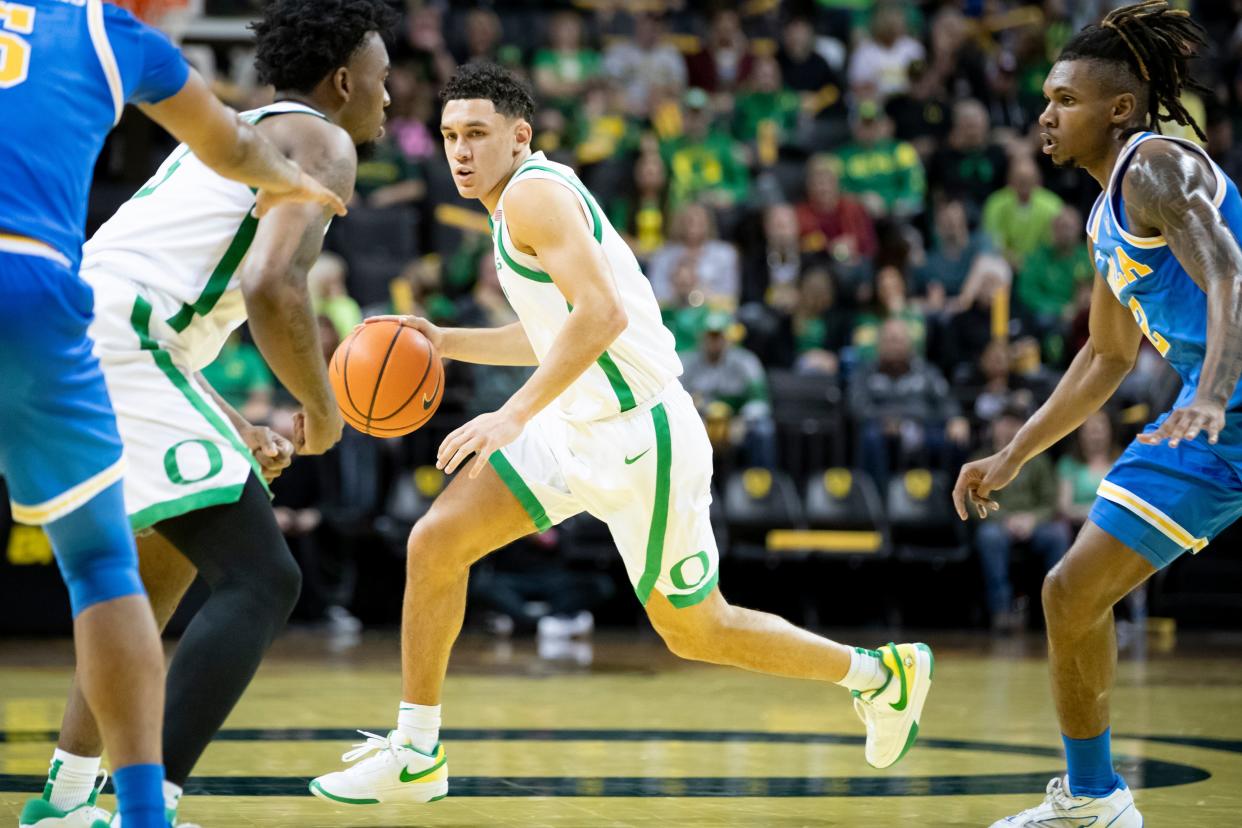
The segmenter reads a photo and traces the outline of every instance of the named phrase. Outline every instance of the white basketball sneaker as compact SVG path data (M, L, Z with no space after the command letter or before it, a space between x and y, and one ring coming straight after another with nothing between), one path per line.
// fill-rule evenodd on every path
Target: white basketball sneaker
M364 731L358 731L368 738L341 757L344 762L357 762L347 770L326 774L311 781L309 787L312 794L322 799L343 804L358 805L398 802L423 803L443 799L448 793L448 769L444 746L438 743L430 754L421 753L398 731L390 731L386 738Z
M63 812L50 804L52 781L49 780L41 797L27 801L19 817L19 828L92 828L97 821L107 821L110 817L109 812L96 806L97 797L108 781L108 771L100 769L98 778L99 782L84 804Z
M874 768L887 768L901 759L913 745L918 735L920 718L931 685L934 668L934 659L931 649L923 643L889 644L879 649L883 661L890 671L889 681L877 691L853 691L855 711L866 727L865 759Z
M19 828L92 828L98 821L106 824L110 816L109 812L94 805L94 798L89 802L68 811L62 811L53 807L48 801L41 798L28 800L19 817Z
M1142 828L1144 822L1124 781L1107 796L1097 798L1073 795L1069 787L1067 777L1056 777L1049 782L1043 803L1020 813L994 822L990 828L1106 828Z

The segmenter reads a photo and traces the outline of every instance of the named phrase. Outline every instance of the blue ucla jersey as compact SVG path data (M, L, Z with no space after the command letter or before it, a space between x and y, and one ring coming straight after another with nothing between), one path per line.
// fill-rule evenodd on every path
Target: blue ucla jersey
M1097 200L1087 223L1095 264L1119 301L1129 308L1146 338L1177 372L1185 384L1176 406L1188 403L1196 393L1206 353L1207 335L1207 298L1169 248L1163 237L1140 237L1129 233L1124 208L1121 181L1137 147L1148 140L1168 140L1178 142L1207 159L1216 177L1214 204L1236 238L1242 239L1242 200L1236 185L1195 143L1142 131L1129 140L1118 159L1107 188ZM1228 405L1231 421L1242 411L1242 390L1236 389Z
M0 3L0 117L6 143L0 158L0 232L33 238L56 249L76 267L81 255L88 194L95 163L106 136L118 120L125 102L155 103L177 93L186 82L189 70L179 51L163 35L136 20L128 12L99 0L23 0Z

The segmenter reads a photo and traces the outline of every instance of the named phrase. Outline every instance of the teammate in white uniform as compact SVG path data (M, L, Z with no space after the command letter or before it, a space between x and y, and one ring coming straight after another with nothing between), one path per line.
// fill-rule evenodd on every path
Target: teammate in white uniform
M442 356L475 363L539 366L500 410L477 417L445 438L436 464L449 473L463 469L411 532L403 621L403 695L396 728L385 737L373 735L343 758L356 764L311 781L312 794L339 803L426 802L448 794L448 766L439 737L441 690L450 650L462 623L469 566L496 548L585 510L607 522L639 599L671 650L684 657L780 675L836 682L854 691L856 708L867 726L867 761L884 768L900 759L913 742L932 676L932 652L923 644L886 645L882 652L849 647L810 634L773 615L730 606L717 588L718 554L709 518L712 451L697 410L677 379L681 371L672 335L662 326L657 302L635 259L571 169L530 151L533 98L522 83L495 64L463 66L443 90L441 126L446 154L460 194L481 200L491 217L499 280L520 321L500 329L441 329L415 317L404 321L427 335Z
M138 533L141 571L159 626L165 624L198 571L212 592L182 638L168 673L163 747L169 820L174 823L180 792L194 765L248 685L266 649L286 621L300 592L300 572L274 519L265 482L288 464L291 453L320 454L339 441L343 424L331 390L306 283L306 273L319 254L330 213L315 205L282 205L256 219L254 191L213 172L184 145L177 147L151 179L102 226L84 248L82 277L95 291L95 319L90 328L130 465L123 486L131 527ZM383 130L388 58L382 36L397 20L383 0L274 0L256 26L259 73L277 89L277 103L241 115L262 134L345 201L352 195L357 161L355 145L371 141ZM226 338L248 318L256 343L278 378L302 405L295 422L295 447L265 428L251 426L196 374L216 358ZM56 808L32 807L23 827L89 826L99 811L91 805L102 744L88 709L76 690L70 700L43 800Z

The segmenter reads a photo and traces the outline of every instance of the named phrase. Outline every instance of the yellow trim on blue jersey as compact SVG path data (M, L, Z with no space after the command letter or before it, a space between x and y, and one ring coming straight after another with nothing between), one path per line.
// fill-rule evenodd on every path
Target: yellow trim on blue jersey
M1207 538L1195 538L1192 534L1163 512L1128 490L1104 479L1097 490L1097 495L1128 509L1158 530L1173 542L1195 554L1202 550L1208 543Z
M12 516L15 521L29 525L44 525L67 515L84 505L105 489L121 479L126 469L126 460L123 455L117 462L59 495L40 504L32 505L23 505L14 501L10 502Z
M1098 200L1088 220L1087 234L1093 243L1097 243L1100 225L1103 217L1104 205Z
M26 255L37 256L53 260L67 267L70 265L70 261L59 251L42 241L21 235L0 233L0 251Z

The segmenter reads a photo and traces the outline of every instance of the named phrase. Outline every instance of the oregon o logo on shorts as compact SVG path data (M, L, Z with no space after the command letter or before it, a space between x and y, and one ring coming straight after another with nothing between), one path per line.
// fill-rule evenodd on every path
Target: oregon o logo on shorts
M189 485L212 477L220 472L223 467L223 459L218 446L206 439L187 439L175 444L168 449L164 456L164 468L170 481L178 485ZM195 477L186 477L182 472L179 451L182 447L196 445L203 448L207 465L206 471ZM195 462L191 468L196 469L201 468L201 463Z
M670 569L669 576L674 586L679 590L691 589L700 585L708 577L709 561L707 551L700 551L679 561ZM699 561L699 571L696 578L691 582L687 581L683 568L691 561Z

